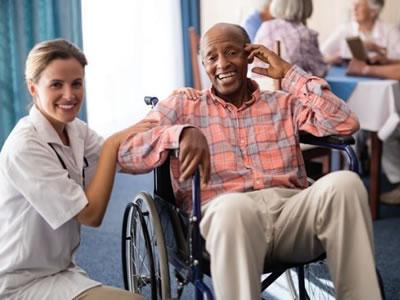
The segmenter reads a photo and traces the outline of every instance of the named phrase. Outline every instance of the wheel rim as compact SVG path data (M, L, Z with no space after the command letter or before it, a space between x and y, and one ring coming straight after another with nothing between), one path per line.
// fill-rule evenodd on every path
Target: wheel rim
M149 228L148 227L149 212L144 209L142 200L138 199L135 203L130 206L127 218L128 220L125 225L125 258L126 258L124 266L126 270L124 272L127 281L125 286L128 290L148 296L151 296L151 299L156 300L157 298L157 281L154 255L152 247L152 242Z

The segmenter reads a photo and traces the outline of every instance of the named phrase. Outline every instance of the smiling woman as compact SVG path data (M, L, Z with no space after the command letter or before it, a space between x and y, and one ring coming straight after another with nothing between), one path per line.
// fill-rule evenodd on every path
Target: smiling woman
M58 300L97 299L142 299L142 297L120 290L105 286L89 278L83 270L74 263L73 256L80 243L80 225L99 226L105 213L112 189L116 165L117 150L123 138L151 128L151 123L141 123L114 134L104 141L82 121L76 118L78 114L83 100L86 59L84 55L76 46L65 40L57 39L38 43L29 53L26 64L26 80L29 91L33 99L33 105L28 115L20 120L8 137L0 153L0 241L0 298L15 299L53 299Z
M86 65L86 60L81 62L74 58L62 59L52 61L42 73L38 81L33 83L32 79L28 81L28 89L34 100L37 107L49 121L65 144L68 144L68 137L64 128L66 124L74 120L80 109L84 93L83 86L84 71L82 65Z

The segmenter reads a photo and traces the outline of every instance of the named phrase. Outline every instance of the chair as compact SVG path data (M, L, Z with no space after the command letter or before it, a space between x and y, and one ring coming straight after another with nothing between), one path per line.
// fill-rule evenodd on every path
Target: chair
M127 206L123 217L122 238L122 258L124 285L126 289L148 295L154 300L159 299L179 299L185 286L189 283L195 284L195 299L214 299L211 290L203 281L204 274L210 275L208 254L204 251L203 244L199 229L199 223L201 218L200 199L200 177L197 171L193 179L193 208L190 214L179 209L175 204L175 198L172 190L169 166L169 159L163 165L154 170L154 190L152 195L147 192L141 192ZM294 287L293 278L288 275L288 283L295 299L310 299L308 295L313 295L312 286L305 286L304 266L313 262L305 262L305 264L290 264L274 266L270 266L264 271L270 275L261 282L263 291L282 274L289 269L297 268L298 288ZM358 161L350 144L354 143L354 138L332 136L321 138L317 138L310 135L301 135L301 141L305 143L325 147L329 147L343 151L347 159L348 168L358 173ZM147 96L146 103L156 104L157 98ZM175 275L174 293L171 293L171 274ZM333 288L328 287L321 290L329 294L333 294ZM322 257L318 257L314 261L321 261ZM173 274L169 268L169 266L173 267Z
M331 148L320 147L313 145L305 144L301 144L302 152L306 167L307 173L310 178L317 179L323 175L328 173L331 168ZM281 40L276 40L274 44L274 52L279 56L281 56ZM273 86L275 90L281 90L281 79L273 81Z
M199 55L199 46L200 38L196 31L195 27L189 27L188 30L190 45L190 50L192 69L193 84L193 88L200 90L204 89L207 86L209 86L210 82L206 73L205 72L204 68L201 67L201 59Z

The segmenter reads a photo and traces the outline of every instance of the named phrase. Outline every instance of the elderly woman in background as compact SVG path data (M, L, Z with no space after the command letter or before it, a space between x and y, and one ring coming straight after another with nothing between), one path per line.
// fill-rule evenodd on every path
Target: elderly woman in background
M373 61L375 56L386 57L390 59L400 59L400 31L395 27L379 20L379 15L384 5L384 0L352 0L352 21L339 27L337 31L332 34L322 45L321 49L327 63L339 64L343 62L343 59L351 59L351 54L346 42L347 37L359 36L363 41Z
M306 26L306 21L312 14L313 9L312 0L273 0L270 7L271 14L275 19L263 23L257 33L255 39L255 43L261 44L273 50L275 42L279 40L281 43L281 56L290 63L298 65L306 71L314 75L321 77L325 76L327 71L327 66L319 49L318 38L317 32L311 29Z
M271 0L260 0L257 9L253 11L250 15L247 16L243 22L242 26L246 31L248 34L250 38L251 42L254 42L255 36L258 30L262 24L264 22L273 19L273 18L270 12L270 8Z

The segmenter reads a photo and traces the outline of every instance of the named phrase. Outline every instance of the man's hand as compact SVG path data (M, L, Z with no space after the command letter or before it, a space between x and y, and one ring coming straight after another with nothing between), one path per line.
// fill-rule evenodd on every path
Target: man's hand
M180 143L179 159L180 165L180 180L185 180L189 178L193 175L195 171L198 166L200 167L201 178L203 183L205 184L209 181L210 175L210 156L208 144L206 139L202 132L197 128L190 127L184 129L181 134Z
M254 58L256 57L262 61L269 64L269 67L267 68L256 67L252 69L252 72L262 75L270 77L274 79L282 79L286 74L292 66L292 65L287 62L280 57L275 53L262 45L252 44L246 44L245 49L249 54L248 59L249 59L249 63L253 62Z

